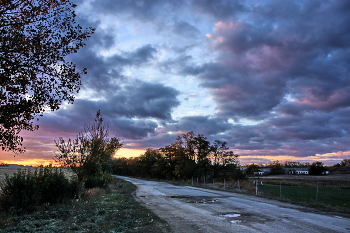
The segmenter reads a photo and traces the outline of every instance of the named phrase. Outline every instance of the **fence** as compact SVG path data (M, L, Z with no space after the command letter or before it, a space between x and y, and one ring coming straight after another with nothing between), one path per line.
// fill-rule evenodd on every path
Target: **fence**
M217 181L213 179L207 180L203 178L193 178L186 183L190 185L200 187L211 188L229 191L238 192L265 197L283 200L301 204L306 204L310 206L317 207L327 208L332 211L350 213L350 181L332 180L319 180L315 177L311 179L291 179L255 178L250 178L243 180L225 181L227 180Z

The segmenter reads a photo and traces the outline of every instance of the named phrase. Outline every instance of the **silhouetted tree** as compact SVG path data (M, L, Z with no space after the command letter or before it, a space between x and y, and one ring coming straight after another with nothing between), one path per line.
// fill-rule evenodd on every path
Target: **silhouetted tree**
M127 176L132 175L131 171L128 164L128 159L124 157L122 158L117 158L113 159L112 168L113 174L122 175Z
M94 31L90 28L84 29L75 22L74 4L67 0L1 0L0 5L0 121L0 147L4 150L8 150L16 152L23 152L22 144L23 138L18 134L23 130L35 130L39 127L33 123L34 119L41 115L45 110L49 109L53 111L59 109L60 104L64 101L73 102L74 98L73 94L79 91L80 85L80 77L86 70L78 71L73 63L65 61L65 57L70 54L75 53L83 46L85 41Z
M96 182L102 181L103 174L112 172L112 157L122 146L118 138L114 137L110 138L109 136L110 132L109 128L103 123L103 119L99 110L96 115L95 121L93 124L85 126L84 131L78 135L76 139L66 141L62 138L55 142L59 152L55 156L55 160L63 166L66 167L70 167L77 176L79 181L88 180L96 180Z
M308 162L302 163L298 161L288 161L284 162L284 167L288 168L295 167L309 167L310 164Z
M257 171L259 168L259 166L253 163L253 164L248 165L246 170L246 174L249 175L253 175L255 171Z
M271 168L271 173L272 175L276 175L283 174L283 165L277 160L278 161L274 161L266 166L269 168Z
M334 167L350 167L350 159L344 159L339 163L335 164Z
M326 166L325 168L322 162L316 161L318 162L313 162L309 167L308 172L309 170L309 175L320 175L324 174L325 170L326 172L327 170Z

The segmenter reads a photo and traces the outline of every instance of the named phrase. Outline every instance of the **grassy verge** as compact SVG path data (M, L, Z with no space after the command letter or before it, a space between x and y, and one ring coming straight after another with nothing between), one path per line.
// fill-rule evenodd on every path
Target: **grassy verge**
M267 185L259 186L259 191L261 191L263 195L268 197L277 198L281 197L294 203L310 206L318 209L327 211L331 211L350 214L350 189L321 188L310 187L296 186L289 186Z
M40 210L30 214L25 214L17 216L10 216L2 212L0 216L0 232L131 232L170 232L168 225L166 223L135 200L132 194L136 189L136 186L128 182L122 180L116 179L107 191L100 189L91 189L85 193L84 198L67 203L53 206L43 206Z

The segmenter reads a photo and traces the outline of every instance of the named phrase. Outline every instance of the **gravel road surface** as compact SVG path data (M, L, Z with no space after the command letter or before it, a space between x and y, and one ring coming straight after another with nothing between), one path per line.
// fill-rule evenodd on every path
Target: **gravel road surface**
M168 222L174 232L178 233L205 232L211 233L220 232L267 232L271 233L276 232L296 232L300 233L305 232L309 233L314 232L320 233L343 232L350 232L350 219L336 214L326 213L313 209L262 198L240 194L221 191L211 190L187 186L177 186L162 182L149 181L126 177L116 176L133 183L138 187L135 197L149 209Z

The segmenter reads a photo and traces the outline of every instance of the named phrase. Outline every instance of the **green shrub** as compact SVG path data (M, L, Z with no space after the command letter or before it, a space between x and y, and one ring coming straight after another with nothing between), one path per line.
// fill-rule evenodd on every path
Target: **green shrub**
M78 184L67 179L64 173L61 169L49 167L41 167L35 171L34 175L36 179L37 184L36 185L40 192L40 203L53 203L51 204L59 203L67 199L71 199L75 196L77 191L78 191L76 187L74 187Z
M17 211L21 211L22 209L30 211L34 210L38 204L40 199L39 192L36 186L36 182L32 172L29 170L25 170L23 171L19 170L11 176L5 174L5 180L1 186L3 199L2 205L6 210L13 209Z
M3 191L1 199L2 200L1 204L4 209L13 211L18 213L22 210L27 211L32 211L36 209L36 207L42 204L52 204L59 203L74 197L79 193L79 184L75 179L70 180L66 177L61 169L50 167L40 167L33 172L29 170L19 170L11 176L6 175L4 182L0 185Z

